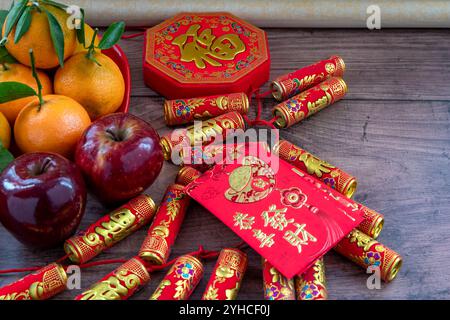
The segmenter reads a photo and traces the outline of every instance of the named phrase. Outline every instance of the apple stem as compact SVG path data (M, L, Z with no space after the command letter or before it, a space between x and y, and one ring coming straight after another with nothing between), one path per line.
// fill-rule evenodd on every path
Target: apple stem
M37 164L32 168L31 173L35 176L39 176L42 174L46 173L49 167L52 163L52 160L49 158L45 158L42 163L38 164Z
M44 101L42 95L42 85L36 71L34 54L32 49L29 50L32 71L32 75L37 83L38 93L37 95L39 99L39 105L38 110L39 112L41 108L44 103Z
M106 133L110 135L111 139L117 142L124 140L119 136L121 135L116 135L112 130L108 129L107 128Z
M52 161L51 159L47 158L45 159L40 171L40 174L45 173L50 165L51 165Z

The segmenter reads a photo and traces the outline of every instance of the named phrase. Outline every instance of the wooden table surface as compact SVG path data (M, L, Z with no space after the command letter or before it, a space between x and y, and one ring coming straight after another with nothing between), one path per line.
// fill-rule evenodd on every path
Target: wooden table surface
M381 290L369 290L366 286L367 275L362 269L333 252L328 253L325 258L330 299L450 299L450 273L444 270L450 261L450 119L450 44L447 30L341 30L267 29L272 61L271 78L335 54L342 55L348 68L343 78L348 82L349 92L343 100L301 123L281 132L281 136L355 175L360 183L354 199L385 215L385 226L378 240L403 255L403 267L395 280L388 284L382 283ZM198 204L192 203L171 256L176 256L196 249L201 244L211 251L240 242L237 236ZM142 73L142 38L120 41L131 65L132 87L131 112L147 120L162 134L170 130L163 124L162 97L144 85ZM51 250L33 250L21 244L0 225L0 269L44 265L53 261L63 255L62 246ZM239 295L240 299L263 299L260 257L249 248L249 266ZM130 258L136 254L146 233L145 227L95 259L98 260L114 258ZM160 175L148 192L156 201L160 200L167 185L173 182L178 168L166 162ZM82 270L81 287L85 289L114 269L116 264ZM84 228L106 213L104 208L90 195L85 216L80 227ZM159 271L144 289L136 294L132 299L148 299L164 274ZM195 300L201 296L215 262L206 263L205 276L193 296ZM24 274L0 275L0 285L4 285L17 279ZM71 299L82 290L71 290L60 294L56 299ZM267 98L264 103L264 114L267 119L275 101Z

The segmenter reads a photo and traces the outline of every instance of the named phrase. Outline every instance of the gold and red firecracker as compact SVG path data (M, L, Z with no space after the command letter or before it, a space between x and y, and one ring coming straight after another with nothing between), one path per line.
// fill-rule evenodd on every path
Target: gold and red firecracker
M355 177L335 166L319 158L305 150L285 140L280 140L273 148L273 152L282 159L290 163L305 172L323 182L330 187L336 190L342 194L350 198L355 193L357 186L357 181ZM375 239L379 236L384 224L384 216L381 214L358 203L358 207L364 212L364 220L357 228Z
M326 285L325 268L323 258L319 258L304 274L295 276L295 288L297 300L325 300L328 298L328 294Z
M381 278L385 281L388 282L395 278L402 264L402 259L400 255L371 237L356 229L355 229L342 240L338 244L334 249L340 254L366 269L370 267L375 268L379 268Z
M384 225L384 217L382 214L375 211L359 203L358 204L359 209L364 213L364 219L362 223L358 227L359 230L371 237L375 239L379 236Z
M183 166L179 171L176 178L176 183L185 186L196 179L202 175L203 174L199 171L190 166Z
M318 84L327 79L333 76L342 77L345 70L345 64L342 58L338 56L333 56L328 59L322 60L310 65L297 70L291 73L280 76L273 81L271 85L273 97L280 102L298 94L303 91Z
M160 142L165 160L169 160L172 156L172 152L176 152L179 154L183 147L198 145L207 145L215 141L218 137L224 138L228 129L240 129L245 130L245 124L244 119L241 114L235 111L232 111L214 118L203 121L199 131L195 125L191 125L184 129L177 129L161 138Z
M223 145L217 146L215 144L211 144L206 146L195 146L191 148L185 148L181 150L180 154L182 165L189 166L202 173L208 170L215 165L216 159L220 161L219 158L223 155L216 152L222 152L221 147Z
M285 160L305 172L315 177L330 187L336 190L347 197L351 198L356 190L357 186L357 181L355 177L335 166L313 155L307 151L285 140L280 140L273 148L273 152L278 155L281 159Z
M343 98L347 92L347 86L343 79L339 77L332 77L311 88L298 94L274 107L272 111L273 115L276 119L274 123L277 128L286 128L291 126L314 114L319 111Z
M143 262L138 257L134 257L123 264L97 282L86 291L76 297L75 300L126 300L150 281L150 276Z
M248 263L247 255L243 252L234 248L223 248L220 253L217 261L202 297L202 300L236 300Z
M179 184L172 184L167 189L164 197L158 209L153 222L149 229L148 233L139 251L139 256L143 259L154 264L160 265L166 263L170 254L171 248L175 241L180 229L191 198L183 192L184 186Z
M67 282L67 275L64 269L60 264L53 263L34 272L15 282L1 288L0 289L0 300L45 300L50 298L65 290Z
M119 208L104 216L90 226L83 232L79 235L74 236L66 240L64 247L66 253L68 254L71 261L78 264L84 263L92 259L106 249L114 245L137 230L141 227L150 222L156 211L156 207L154 202L148 195L140 195Z
M164 115L166 124L170 126L179 125L190 123L196 120L204 120L219 116L228 112L235 111L241 114L247 114L249 106L249 101L247 95L244 93L231 93L231 94L207 96L187 99L164 100Z
M245 145L229 143L230 144L211 144L204 146L196 146L191 148L183 149L180 154L183 164L188 165L201 172L205 172L217 164L230 163L236 162L236 160L244 155L246 151Z
M204 269L202 263L195 257L189 255L185 255L178 258L172 266L150 298L150 300L187 300L193 292L203 276Z
M263 281L264 297L265 300L294 300L296 299L294 283L294 279L289 279L284 276L274 267L265 259L263 257L262 262Z

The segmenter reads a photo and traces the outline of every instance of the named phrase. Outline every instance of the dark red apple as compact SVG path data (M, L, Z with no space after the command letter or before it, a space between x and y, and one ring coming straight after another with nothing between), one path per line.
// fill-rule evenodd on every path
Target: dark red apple
M31 246L43 248L54 246L62 242L73 234L77 228L84 213L86 202L86 188L80 171L73 163L58 154L38 152L22 155L9 164L0 175L0 222L20 241Z
M159 136L149 123L133 115L125 113L114 113L103 117L95 121L85 131L77 145L75 153L75 161L85 176L93 191L101 201L107 204L115 204L129 199L138 195L151 185L160 173L163 163L163 157L162 150L159 144Z

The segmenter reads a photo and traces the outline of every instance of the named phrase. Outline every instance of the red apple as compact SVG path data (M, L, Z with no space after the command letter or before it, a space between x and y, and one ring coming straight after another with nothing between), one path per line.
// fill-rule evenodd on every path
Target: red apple
M22 155L9 164L0 175L0 221L17 239L26 244L36 247L45 248L59 244L72 235L77 228L84 213L86 202L86 188L80 171L73 163L58 154L38 152Z
M85 131L77 145L75 153L75 161L85 176L93 191L101 201L107 204L113 204L127 200L136 196L141 193L152 184L161 171L163 160L162 150L159 144L159 136L149 123L133 115L125 113L114 113L103 117L95 121Z

